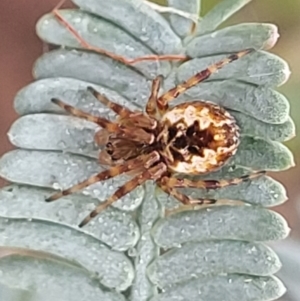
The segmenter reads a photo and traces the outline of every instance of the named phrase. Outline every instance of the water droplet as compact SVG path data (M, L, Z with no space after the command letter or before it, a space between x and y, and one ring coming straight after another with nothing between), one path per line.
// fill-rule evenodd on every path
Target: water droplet
M67 147L65 142L61 140L61 141L58 142L58 147L63 150Z
M135 51L134 47L130 46L131 45L126 45L125 48L127 50L133 52Z
M52 185L53 189L57 190L61 190L62 189L61 185L57 182L54 182Z
M79 23L83 20L82 19L81 17L76 17L78 18L74 18L73 21L75 23Z

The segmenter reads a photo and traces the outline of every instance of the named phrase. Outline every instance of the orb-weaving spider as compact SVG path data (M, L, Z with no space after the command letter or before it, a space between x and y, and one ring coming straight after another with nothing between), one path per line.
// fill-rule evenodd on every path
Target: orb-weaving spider
M54 103L73 115L82 118L100 125L104 129L96 133L95 140L100 145L104 143L105 147L100 154L101 162L105 161L111 167L68 189L57 193L48 198L47 201L52 201L80 190L94 183L108 179L124 173L133 172L133 178L116 190L114 194L98 206L79 224L81 228L104 209L134 189L148 180L154 180L162 190L178 199L182 204L211 204L217 201L212 199L194 199L180 192L175 188L189 187L213 189L236 184L257 176L263 172L257 172L237 179L216 181L210 180L202 180L178 179L172 176L173 172L191 175L205 174L220 168L236 151L239 144L239 129L234 119L226 110L214 103L197 100L180 104L170 108L168 103L190 88L207 79L212 74L227 64L244 56L253 50L247 49L231 55L224 59L210 66L162 95L158 96L161 78L159 77L153 80L151 94L147 103L145 112L139 111L132 111L109 100L91 87L87 89L100 101L116 113L119 117L115 122L83 112L57 99L51 99Z

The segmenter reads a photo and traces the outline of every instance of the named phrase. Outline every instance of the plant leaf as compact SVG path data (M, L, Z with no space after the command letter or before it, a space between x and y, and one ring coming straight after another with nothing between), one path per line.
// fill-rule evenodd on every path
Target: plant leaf
M281 94L274 90L264 86L257 86L240 82L235 80L225 80L223 81L219 81L203 82L202 84L195 87L186 92L189 98L208 100L212 101L226 108L240 112L253 117L258 120L268 123L275 124L283 124L288 118L290 106L286 98Z
M232 114L240 128L241 140L237 153L219 171L192 177L196 179L222 180L243 177L255 170L284 170L294 165L293 157L288 149L280 143L294 136L295 127L289 115L289 103L285 97L272 89L288 80L289 69L286 63L278 57L261 50L273 47L278 37L276 26L271 24L240 24L212 32L226 19L250 0L223 0L197 24L171 13L179 9L191 15L198 14L200 2L192 0L185 1L169 0L168 14L164 15L143 0L74 0L81 7L76 10L60 10L63 16L91 46L101 48L129 59L154 54L185 55L188 61L171 62L154 60L127 65L83 47L65 27L51 14L41 17L36 29L43 40L60 48L45 54L38 59L34 68L35 81L20 91L15 100L16 111L23 116L10 128L9 139L19 149L8 153L0 159L0 174L14 184L0 190L0 226L3 234L0 243L10 248L0 249L0 269L3 273L0 282L0 296L5 291L1 285L17 293L23 292L29 300L77 300L78 296L83 300L124 300L124 295L129 301L196 300L211 301L218 300L233 301L274 300L285 292L282 282L271 275L279 269L280 263L276 255L261 242L285 238L290 233L286 221L278 214L265 208L283 203L287 198L283 186L265 175L240 184L219 189L182 189L184 193L196 198L217 198L217 205L197 208L189 206L178 208L179 203L156 188L150 181L124 197L99 215L83 229L75 228L79 221L129 179L127 174L95 184L77 194L70 195L50 204L43 202L55 190L67 188L107 168L98 163L99 147L94 143L94 133L99 130L97 125L73 117L51 102L51 98L57 98L90 114L116 120L116 115L98 101L86 88L91 86L112 100L133 110L143 111L150 94L151 80L161 73L164 77L160 93L164 92L216 61L244 48L255 48L259 50L225 67L206 81L188 91L170 103L171 107L183 101L200 100L215 102ZM115 290L126 290L121 295ZM67 291L61 292L63 286Z
M268 241L282 239L288 235L289 229L285 220L278 214L272 211L258 207L246 206L230 206L224 205L210 208L206 208L195 211L187 211L173 214L165 218L158 221L153 228L152 231L155 242L160 246L164 248L176 247L184 243L195 241L199 241L221 239L242 240L251 241Z
M213 31L214 30L232 15L236 12L240 10L240 9L251 1L252 0L224 0L219 3L204 16L198 27L197 34L198 35L204 34L204 33Z
M243 274L261 276L269 276L277 272L281 266L279 259L275 253L269 248L262 244L239 241L233 241L221 240L219 241L214 241L198 243L188 243L178 249L173 249L158 257L148 268L148 274L152 282L163 288L174 284L209 275L230 274Z
M14 150L4 155L0 161L0 166L1 176L13 182L41 187L58 189L67 188L103 170L97 161L81 156L51 152L19 150ZM120 185L122 177L118 177L107 181L99 182L86 188L85 193L103 201L115 191L117 185ZM112 205L126 210L133 210L137 208L142 201L144 194L144 188L140 187ZM47 168L45 168L45 162L47 162Z
M74 0L73 2L82 9L90 12L106 19L119 26L141 41L155 52L163 54L177 53L182 49L181 41L173 31L168 23L162 16L152 9L141 0L113 0L109 2L102 0L98 1L92 0Z
M0 241L1 246L11 247L28 248L35 250L49 252L80 264L97 276L97 279L105 286L111 288L115 288L119 290L125 290L130 286L134 276L134 272L132 264L124 254L112 250L95 238L74 228L57 223L53 223L48 221L38 220L33 219L29 221L23 218L2 218L0 220L0 226L2 234Z
M171 14L169 18L170 18L170 23L172 27L172 28L179 36L183 37L187 36L193 32L193 28L196 24L193 21L183 17L173 14ZM175 7L173 8L179 9L185 12L188 12L196 16L200 16L201 1L199 0L188 0L184 1L176 0L168 0L168 3L170 7Z
M116 25L106 20L79 10L62 10L60 13L66 21L70 23L73 27L87 43L99 48L104 48L115 54L123 56L128 59L132 59L134 58L153 54L153 52L140 41L136 39ZM58 45L62 45L74 48L83 48L69 30L67 29L57 21L53 14L47 14L41 18L37 24L37 34L48 43ZM170 71L171 65L167 62L146 61L135 64L135 68L147 75L156 74L158 68L160 73L166 76Z
M281 204L287 200L287 198L284 187L278 182L269 177L263 176L234 186L232 186L216 189L206 190L208 189L183 189L184 193L189 195L196 199L201 198L208 198L222 200L241 201L249 204L269 207ZM161 203L169 209L172 208L177 207L181 204L172 197L162 193L157 196ZM233 179L239 177L234 174L227 172L228 178ZM210 175L209 179L224 179L224 177L219 177L216 175ZM203 179L203 177L195 177L195 179Z
M231 64L221 70L217 73L212 75L209 80L239 79L241 81L256 85L262 85L268 87L276 87L286 82L290 74L289 68L286 62L277 56L263 51L257 51L259 52L252 53L240 59L233 64ZM198 72L204 69L211 64L216 62L224 58L224 55L217 55L217 56L193 59L181 65L178 69L178 79L180 82Z
M82 220L95 206L99 204L99 200L83 195L75 195L67 196L60 201L45 204L45 199L51 195L54 191L47 189L24 186L14 184L9 186L5 187L0 190L0 208L1 216L32 219L31 218L46 220L65 224L76 227ZM97 238L115 250L123 251L128 249L134 247L140 235L138 226L131 215L127 213L111 207L101 213L98 218L80 230Z
M62 49L43 54L37 61L34 68L34 76L38 79L58 77L70 77L88 82L102 85L111 89L125 97L133 101L141 100L145 102L148 97L150 92L146 78L129 67L124 65L109 58L93 53L89 53L81 51L70 51L63 49Z
M273 47L279 36L278 31L276 26L272 24L262 23L244 23L235 25L213 32L213 34L208 34L200 36L192 40L187 46L187 53L191 58L200 57L214 54L231 53L237 52L241 50L250 48L261 49L268 49ZM253 32L257 32L258 34L253 35Z
M16 254L4 257L0 259L0 268L3 273L1 278L1 282L10 287L15 287L29 291L29 301L34 300L48 301L57 299L78 301L81 300L88 300L95 301L100 299L104 301L125 301L125 298L120 294L115 292L111 292L100 286L98 282L85 270L66 263L48 258L39 258L33 255L23 255L21 251L20 254Z
M150 300L153 301L186 300L195 301L199 300L199 295L202 300L216 301L220 300L221 295L223 301L231 301L235 300L242 301L246 301L259 300L264 301L275 300L284 294L286 290L280 280L275 277L260 277L230 274L211 278L201 278L185 283L183 283L167 289L161 294Z

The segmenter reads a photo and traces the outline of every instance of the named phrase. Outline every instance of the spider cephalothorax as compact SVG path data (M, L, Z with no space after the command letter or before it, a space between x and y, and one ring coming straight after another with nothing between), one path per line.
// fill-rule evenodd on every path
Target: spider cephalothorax
M245 50L229 56L195 75L183 83L178 85L161 96L158 96L161 78L157 77L153 82L151 94L147 103L145 112L134 112L109 100L91 87L87 89L99 100L115 112L118 116L115 122L88 114L68 105L57 99L51 100L73 115L86 119L97 124L103 128L95 135L95 140L99 146L105 146L100 153L100 162L110 166L108 169L68 189L53 195L46 201L53 201L61 197L82 189L96 182L108 179L121 174L131 172L133 178L118 189L113 195L91 212L79 226L83 226L105 208L146 181L151 180L155 181L162 190L176 198L184 204L208 204L216 202L211 199L194 199L180 192L176 188L184 187L215 188L236 184L260 174L259 172L236 179L217 181L195 181L187 179L178 179L172 176L172 172L194 175L204 174L215 170L222 166L236 152L239 142L239 129L233 117L224 109L214 103L196 100L191 101L169 108L168 103L190 88L205 80L213 73L227 64L242 57L253 50Z

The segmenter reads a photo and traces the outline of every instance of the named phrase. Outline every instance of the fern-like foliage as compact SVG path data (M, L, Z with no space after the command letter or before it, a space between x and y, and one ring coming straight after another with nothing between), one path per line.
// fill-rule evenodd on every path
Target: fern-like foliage
M86 88L91 85L111 99L132 109L143 108L149 95L151 79L161 73L164 77L164 91L230 53L253 47L260 50L228 66L205 82L187 92L174 103L196 99L211 100L229 109L241 128L242 139L237 153L223 169L201 178L210 179L222 179L238 177L254 170L280 171L294 165L290 151L281 143L294 136L294 125L289 116L289 104L285 97L273 89L285 82L289 75L288 65L280 58L265 51L274 45L278 37L277 28L271 24L246 23L216 30L219 25L250 0L223 0L201 19L191 35L192 21L179 14L163 15L141 0L73 0L80 9L62 10L61 15L73 25L82 37L93 45L129 58L134 58L151 54L185 54L192 58L184 63L145 61L128 66L102 55L82 49L75 38L49 13L37 23L37 32L43 41L62 47L44 54L37 61L33 70L35 81L21 90L15 98L15 109L21 116L10 129L9 138L18 149L4 155L0 161L0 175L13 183L0 191L0 227L1 231L0 292L1 299L22 300L157 301L232 301L275 300L285 292L284 286L274 275L280 268L281 264L277 256L264 242L285 238L289 231L286 221L278 214L266 208L283 203L287 199L283 186L267 175L235 186L214 190L187 190L187 194L234 201L224 205L180 212L164 217L164 210L177 208L178 202L157 189L149 182L115 203L84 228L79 230L76 226L98 203L104 201L126 178L120 177L93 185L77 195L71 195L51 204L46 204L44 199L53 193L53 189L67 188L101 170L97 157L99 151L94 142L94 135L98 128L93 124L68 115L49 101L53 97L61 99L78 108L96 115L114 117L112 113L88 93ZM200 0L169 0L169 6L196 16L200 13ZM245 202L238 206L235 201Z

